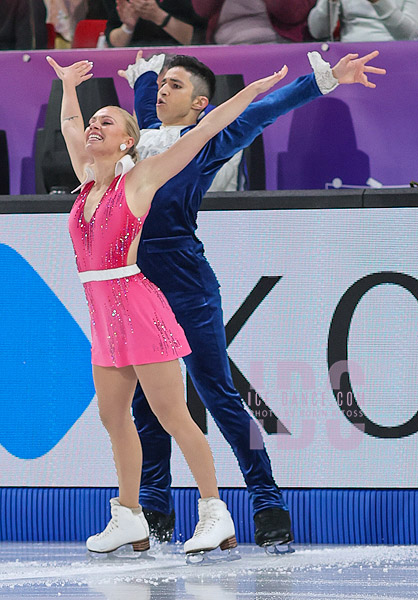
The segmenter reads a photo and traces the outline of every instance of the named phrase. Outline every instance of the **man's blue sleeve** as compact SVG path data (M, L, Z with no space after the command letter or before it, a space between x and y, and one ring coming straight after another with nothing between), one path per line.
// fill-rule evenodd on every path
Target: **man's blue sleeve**
M215 162L232 156L238 151L250 145L253 141L266 127L274 122L278 117L315 99L322 95L316 83L314 73L298 78L288 85L270 93L260 100L252 103L238 118L213 138L209 143L210 151L206 153L206 166L212 166L208 162Z
M137 118L140 129L150 129L159 128L162 122L157 118L156 108L156 104L158 88L157 83L157 74L153 71L149 71L142 74L136 81L134 87L134 105Z

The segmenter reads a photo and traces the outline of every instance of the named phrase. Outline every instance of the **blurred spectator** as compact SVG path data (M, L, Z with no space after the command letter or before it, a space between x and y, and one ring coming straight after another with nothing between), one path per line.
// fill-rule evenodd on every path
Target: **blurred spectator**
M39 49L46 48L47 44L46 13L43 0L0 0L0 50L20 50Z
M186 45L199 40L204 30L205 22L195 14L190 0L149 0L103 0L108 12L108 23L106 29L106 38L109 45L117 47L130 46L149 46Z
M340 26L340 40L350 42L404 40L418 38L418 0L318 0L316 5L309 14L308 21L309 31L315 39L333 39L333 33L339 20Z
M316 0L192 0L193 6L197 14L209 20L206 41L210 43L223 44L245 44L287 42L303 42L307 37L307 17Z
M55 48L70 48L73 40L76 26L79 21L85 19L98 19L103 20L107 19L107 13L102 0L44 0L47 10L47 23L51 23L54 27L56 33Z
M107 14L106 9L104 5L103 0L87 0L87 13L85 17L87 19L103 20L107 19Z
M44 0L47 10L47 23L51 23L54 27L57 36L55 44L56 48L69 48L73 39L75 27L79 20L84 19L86 15L88 6L86 0Z

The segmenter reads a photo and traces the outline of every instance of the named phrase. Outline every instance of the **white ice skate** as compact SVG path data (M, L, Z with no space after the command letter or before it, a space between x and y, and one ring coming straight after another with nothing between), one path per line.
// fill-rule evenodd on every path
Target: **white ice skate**
M230 557L230 550L237 547L234 524L231 516L224 502L217 498L211 498L199 499L198 504L199 520L197 524L192 538L186 541L184 545L184 549L188 558L187 563L201 562L206 553L220 547L221 550L229 550L228 555L224 558L235 559L240 558L238 554Z
M131 544L135 552L142 552L150 549L149 538L149 530L148 525L141 508L131 509L127 507L120 505L118 497L110 500L112 517L107 526L101 533L92 536L87 539L86 544L89 551L97 553L107 553L112 552L122 546L127 544Z

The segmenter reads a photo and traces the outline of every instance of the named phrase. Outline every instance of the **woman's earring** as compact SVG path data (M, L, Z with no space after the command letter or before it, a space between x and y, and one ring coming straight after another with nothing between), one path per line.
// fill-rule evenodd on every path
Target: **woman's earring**
M120 149L121 151L125 151L127 149L127 145L125 143L121 143L120 145Z

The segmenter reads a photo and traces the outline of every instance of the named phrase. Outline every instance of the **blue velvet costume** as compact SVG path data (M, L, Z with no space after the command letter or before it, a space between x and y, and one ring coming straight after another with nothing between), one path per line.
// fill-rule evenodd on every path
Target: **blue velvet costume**
M217 172L227 160L239 150L248 146L263 130L280 116L322 95L316 83L314 73L300 78L250 105L239 118L210 140L186 168L162 187L156 194L144 225L138 255L138 264L144 274L162 289L186 335L193 352L184 359L188 372L201 399L236 455L252 501L254 513L273 507L288 509L273 477L269 458L265 449L251 449L249 439L251 417L245 409L232 380L226 347L224 325L218 281L204 254L203 244L195 235L197 214L203 198ZM141 483L140 502L145 508L169 514L172 509L170 462L171 450L171 438L162 428L150 409L139 385L133 403L133 414L143 447L143 467ZM141 129L159 128L161 124L156 115L157 74L149 70L140 76L135 83L135 108ZM191 128L183 128L182 134Z

